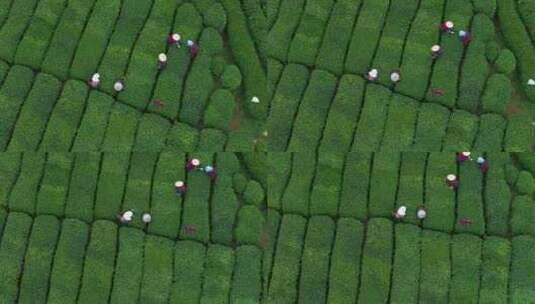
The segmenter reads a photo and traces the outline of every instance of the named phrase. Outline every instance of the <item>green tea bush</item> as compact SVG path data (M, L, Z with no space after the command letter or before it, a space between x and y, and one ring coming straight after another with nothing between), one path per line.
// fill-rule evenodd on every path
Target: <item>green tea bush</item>
M227 65L224 70L223 74L221 76L221 80L223 87L233 91L237 89L241 84L242 80L242 76L240 71L239 68L234 65Z
M139 288L141 284L143 265L144 242L145 236L144 232L138 229L127 227L122 227L119 232L118 243L119 249L116 256L115 269L113 280L113 286L110 297L110 302L131 301L137 301L139 294ZM134 290L128 286L134 286L139 287Z
M41 68L43 72L49 73L63 80L68 77L68 73L72 59L88 17L95 2L94 0L79 2L69 2L67 7L63 11L61 18L50 41L46 54L43 60Z
M298 283L298 277L300 270L300 263L307 221L300 216L292 214L288 214L283 216L279 232L279 237L277 241L272 270L271 279L267 296L269 301L276 303L288 301L292 302L296 300L298 296L296 291L296 287Z
M209 27L213 27L220 32L223 32L226 26L227 20L226 12L223 6L218 2L213 3L207 10L204 15L204 24Z
M399 171L401 154L397 152L383 151L374 154L369 190L369 209L368 207L369 216L374 217L389 217L394 209L397 188L397 184L399 176Z
M366 240L363 249L361 263L361 281L358 298L359 303L373 303L386 302L388 298L388 291L390 287L390 276L392 265L393 243L392 230L393 232L392 222L383 218L374 218L367 222Z
M138 152L159 152L163 150L165 146L166 135L171 125L169 121L156 114L148 113L144 113L140 119L136 134L135 142L132 150Z
M509 185L512 186L516 184L520 172L519 170L516 166L511 163L509 163L505 165L505 167L506 179Z
M183 228L187 225L192 225L196 228L196 232L193 234L189 234L182 228L180 236L183 239L189 239L207 243L211 235L210 234L209 202L211 183L210 179L202 172L194 171L187 174L188 192L183 203L182 220L181 224ZM200 159L202 163L212 163L212 154L195 154L188 157L195 157Z
M114 219L116 214L122 210L120 210L124 192L126 185L126 181L130 159L130 155L126 153L109 153L103 155L100 168L100 176L98 180L97 189L95 194L94 209L94 217L99 218Z
M498 0L498 19L500 23L500 28L503 34L505 41L510 49L512 50L518 62L519 71L523 84L523 88L530 100L535 102L535 87L527 85L528 79L532 78L535 73L535 48L531 42L530 38L516 8L516 1L510 0Z
M531 151L532 147L532 140L533 136L531 123L533 122L530 117L522 113L510 116L509 116L507 128L505 136L505 151L512 152L524 152Z
M310 66L314 64L315 59L322 41L324 31L329 18L329 14L333 5L334 0L319 0L321 1L307 2L305 6L301 21L294 35L289 48L288 55L288 61L291 62L303 64Z
M448 125L447 132L444 141L443 150L452 152L457 151L470 151L471 148L478 130L478 117L472 114L462 110L455 110L452 115Z
M270 29L269 34L267 39L270 46L268 49L268 55L283 62L287 62L287 55L293 34L296 30L299 24L299 22L304 10L304 0L298 0L294 1L282 1L278 12L278 16L275 23Z
M325 152L341 152L349 151L353 135L353 131L356 126L357 122L356 118L364 101L364 82L362 78L355 75L348 74L341 77L339 82L335 97L329 108L329 112L323 133L323 136L320 145L320 151Z
M498 58L497 59L494 64L495 64L496 69L500 72L506 74L510 74L515 70L516 66L516 59L514 55L511 51L507 49L503 49L499 54Z
M211 204L211 241L217 243L229 246L233 245L234 234L233 234L239 207L239 202L232 188L232 181L231 176L225 174L224 169L218 161L219 177L214 189Z
M424 201L425 185L424 179L428 154L429 153L415 152L405 152L401 154L401 161L398 186L396 198L396 208L398 208L402 205L407 207L408 210L417 210L417 208L421 206ZM417 217L417 212L408 212L402 222L416 224L421 222Z
M234 191L239 194L243 194L248 184L248 180L246 176L241 173L235 173L233 176L232 183Z
M260 1L254 0L242 0L241 3L244 14L246 18L248 28L257 49L259 58L263 67L266 68L267 54L267 40L268 34L267 19L267 15L264 9L266 4Z
M57 247L55 253L51 271L47 303L59 304L64 303L75 303L77 299L78 294L83 271L85 253L89 237L89 229L88 225L78 220L72 219L65 219L62 223L61 231Z
M31 90L22 106L17 118L17 121L13 128L13 132L7 150L10 151L35 151L38 147L46 127L49 118L61 89L62 83L54 77L47 74L42 73L37 75Z
M5 151L9 141L20 110L32 86L34 75L34 73L28 68L16 65L10 69L0 90L0 151Z
M345 288L348 286L357 286L360 272L359 263L362 252L362 244L364 237L364 227L359 221L349 218L340 218L337 223L336 231L336 235L331 255L331 263L329 276L327 302L330 303L341 303L352 302L357 296L357 288Z
M227 66L226 60L223 55L217 55L213 57L212 56L211 67L211 71L214 78L220 78L221 76L224 72ZM241 74L240 72L240 76L241 78Z
M17 47L13 62L17 64L27 65L34 69L38 69L40 66L48 45L55 29L55 26L60 19L63 11L66 0L51 0L47 1L40 1L29 25Z
M362 2L361 0L344 0L336 2L331 11L331 15L324 32L323 36L328 38L323 40L314 65L318 68L326 70L337 75L342 74L344 67L344 60L351 38L351 34L355 21L357 17L359 8Z
M32 20L32 16L34 13L34 9L38 1L36 0L23 0L21 1L14 1L9 10L8 7L9 15L5 23L2 23L2 27L0 30L0 58L12 63L17 46L27 27L27 25ZM42 5L37 6L37 10L36 14L39 15L43 14L46 9L42 7L47 5L47 3L43 4L39 3Z
M482 263L480 272L481 276L480 294L479 298L481 303L503 302L507 302L508 296L508 286L509 270L511 251L511 246L509 240L491 236L484 239L482 250Z
M168 134L167 141L167 149L174 151L184 151L182 152L191 151L195 151L199 141L199 131L196 129L184 123L179 122L174 124L170 130Z
M449 189L445 184L445 177L449 174L456 174L456 164L451 153L431 153L428 157L426 170L425 189L426 196L425 207L429 210L434 210L434 212L428 212L426 219L423 223L423 227L448 232L453 231L455 220L455 207L456 203L455 192Z
M230 125L235 113L236 107L236 102L231 92L227 90L221 89L214 92L211 97L207 108L204 114L204 125L206 126L228 131L230 130Z
M176 243L175 260L174 282L171 288L170 297L170 304L177 304L186 303L189 301L199 302L202 290L202 279L204 271L204 265L206 253L206 249L203 244L191 241L180 241Z
M336 89L337 79L331 74L322 70L315 70L312 73L308 87L299 106L299 110L293 124L292 135L288 147L288 151L298 152L307 150L318 145L321 138L321 134L330 104Z
M503 139L505 131L506 124L506 120L501 116L497 114L484 114L480 116L480 122L479 129L476 140L474 146L474 150L479 151L503 151Z
M421 231L417 226L405 224L397 224L395 227L395 242L396 246L394 255L394 263L392 266L392 293L396 295L392 299L391 303L413 303L417 302L419 284L420 268L420 263L412 263L413 260L420 259L420 235Z
M416 126L416 122L418 115L419 102L416 101L404 96L395 94L393 97L388 109L388 114L385 125L384 136L380 145L382 150L401 151L407 151L413 143L415 130Z
M268 153L267 169L268 167L270 174L269 172L267 179L267 207L280 210L282 206L282 196L286 187L286 184L290 177L290 173L292 166L292 154L283 152ZM243 188L245 190L245 184Z
M148 235L145 239L145 243L143 255L144 264L143 271L143 276L140 288L139 301L144 303L155 302L165 303L168 301L169 293L169 289L173 279L174 241L158 236Z
M499 55L501 50L500 51L500 47L496 41L490 41L487 43L486 50L486 57L488 62L492 64L495 62Z
M27 214L15 212L10 212L6 222L2 237L2 242L0 248L0 268L3 270L0 273L0 296L5 301L16 303L17 301L19 286L19 277L22 273L25 253L28 242L28 237L30 234L32 223L32 218Z
M305 302L325 302L327 295L327 285L329 270L329 260L331 247L334 237L334 230L335 226L333 221L330 217L324 216L317 216L310 218L308 223L307 230L301 263L301 269L299 287L299 299Z
M452 257L451 264L451 280L449 294L449 300L454 303L462 303L477 302L479 295L480 278L478 275L474 280L474 274L480 272L482 245L482 239L476 236L467 234L457 234L452 237L451 256Z
M97 182L100 167L101 153L80 153L75 155L75 158L72 171L64 213L66 218L76 218L89 223L93 221L93 207Z
M43 138L39 146L39 150L44 151L68 151L70 150L81 122L82 116L86 106L86 101L88 93L88 88L83 82L75 80L69 80L64 84L62 93L52 111L44 133Z
M485 205L485 221L487 230L487 234L507 236L509 225L510 204L512 196L511 189L507 183L505 173L505 165L498 155L494 154L489 154L487 159L489 160L489 170L486 175L486 182L483 195L484 195Z
M86 108L81 120L72 148L72 152L77 152L100 151L102 142L105 135L109 115L111 111L114 101L112 97L99 91L92 91L89 95Z
M517 191L521 194L531 195L535 190L535 179L531 173L523 170L519 174L516 183L515 187Z
M384 132L384 127L387 116L388 106L390 102L391 95L391 91L379 85L368 85L366 89L365 103L361 111L360 118L358 122L357 127L353 140L351 151L378 151Z
M508 102L512 95L513 88L510 79L506 75L502 74L495 74L488 78L485 90L481 100L482 109L486 112L491 112L499 114L504 114Z
M81 37L73 59L70 71L70 78L87 79L97 70L100 60L108 45L109 36L112 34L117 17L118 17L121 6L121 1L117 0L96 0L90 17L85 26L85 29Z
M533 249L535 245L535 238L532 236L524 235L522 236L517 236L512 239L512 246L511 267L509 277L509 300L513 303L527 303L531 300L533 289L531 283L535 280L535 276L531 266L535 256L535 252Z
M250 180L247 184L247 185L243 193L243 197L246 203L255 206L259 208L265 197L264 189L262 188L261 184L253 180Z
M199 303L207 304L210 303L219 303L228 301L231 284L233 268L235 261L234 251L230 248L219 245L209 245L206 254L206 259L204 267L204 277L202 285L202 295Z
M205 28L201 35L199 44L203 51L205 51L212 56L217 54L221 54L223 50L223 39L220 33L215 30L216 29L210 28Z
M9 210L25 212L29 214L35 214L35 203L38 191L38 188L45 164L46 160L46 155L43 153L37 153L33 154L27 153L29 154L23 154L22 163L20 167L19 176L11 191L8 202Z
M496 0L472 0L472 2L474 9L475 13L483 13L490 17L491 18L493 18L496 12L496 9L497 5Z
M47 162L45 168L44 173L40 182L35 211L36 211L36 214L51 214L59 217L63 216L68 188L71 177L71 169L73 165L74 154L66 153L50 153L47 158Z
M22 159L22 155L17 153L2 153L0 156L0 174L3 178L3 183L0 183L0 210L4 210L8 203L8 198L10 194L11 190L17 179ZM3 227L3 221L0 225L0 227ZM1 228L0 229L0 235L1 233Z
M121 103L115 103L112 108L109 116L108 125L102 144L102 151L121 151L123 152L131 150L134 143L139 117L140 119L140 113L132 108Z
M316 177L313 184L310 196L310 214L317 215L328 215L333 217L337 215L338 211L338 206L344 163L344 155L339 153L324 153L319 155L316 166Z
M366 72L371 63L380 38L389 6L389 0L377 0L372 2L364 1L359 13L352 35L351 43L350 43L344 67L345 71L356 74L361 74ZM361 42L366 41L366 43Z
M339 209L338 213L342 216L356 217L362 221L368 217L367 211L369 184L371 169L372 153L348 153L345 162L344 174L343 178Z
M217 152L224 151L225 146L227 141L227 137L225 133L219 129L205 128L200 132L199 139L199 144L197 148L198 151L204 151Z
M56 217L49 215L44 215L35 218L24 259L24 271L20 281L18 303L31 303L40 302L45 303L48 291L48 280L51 271L50 266L54 256L60 228L60 223Z
M444 107L434 103L425 103L420 106L416 127L414 143L412 149L416 151L423 151L427 152L434 151L442 151L442 141L446 134L447 125L451 115L450 111Z
M530 198L531 194L527 194L529 195L516 196L512 204L511 224L512 234L517 235L524 234L535 235L535 229L532 224L532 220L535 215L535 203L531 197Z
M307 68L301 65L290 64L285 67L272 101L272 105L268 122L268 130L270 130L270 135L268 144L270 151L276 151L281 152L287 150L287 145L291 135L294 116L297 111L303 94L307 85L309 77L309 72Z
M234 266L230 298L231 303L250 302L252 303L260 301L262 276L262 251L254 246L245 245L239 247L235 250L236 262Z
M201 50L192 65L187 77L184 87L183 97L181 103L179 116L179 121L187 123L193 126L198 125L201 121L203 112L210 96L215 86L215 83L210 70L210 56Z
M421 263L420 289L419 298L421 302L446 303L448 298L448 293L450 282L451 269L450 252L450 236L444 233L433 231L423 230L421 237Z
M101 220L93 223L91 233L91 237L87 249L85 257L83 275L80 284L80 292L78 298L78 303L82 303L86 304L107 301L111 290L112 280L114 269L115 257L117 249L116 243L117 241L117 226L113 223Z

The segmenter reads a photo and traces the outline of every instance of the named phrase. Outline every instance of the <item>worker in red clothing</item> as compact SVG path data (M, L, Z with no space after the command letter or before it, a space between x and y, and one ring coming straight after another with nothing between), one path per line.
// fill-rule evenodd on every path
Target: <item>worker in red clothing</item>
M488 162L485 158L481 157L478 157L477 162L482 173L485 174L488 172L489 166Z
M177 33L173 33L168 36L167 42L169 46L175 46L178 48L180 48L180 44L181 36Z
M167 64L167 55L164 53L160 53L158 56L158 69L161 70L165 68Z
M440 28L441 32L450 34L454 34L454 23L451 21L446 21L440 24Z
M472 39L470 33L465 31L461 30L458 35L459 35L459 38L465 47L467 47L470 43Z
M443 89L437 88L432 88L431 91L431 95L434 97L440 97L444 95L444 93Z
M435 60L439 58L442 55L443 51L441 46L439 45L433 45L431 48L431 56L433 60Z
M450 189L455 190L458 188L459 184L459 182L456 175L452 174L448 174L450 175L447 175L446 180L447 185Z
M188 48L189 46L189 51L190 57L192 60L196 57L199 50L199 49L196 43L195 44L192 40L188 40L187 42Z
M201 170L204 171L207 176L209 176L212 181L215 181L217 177L217 173L214 167L207 165Z
M462 163L468 160L471 160L471 152L458 152L456 156L457 162Z
M200 160L195 158L190 160L186 163L186 168L187 172L190 172L199 168L200 164Z
M175 185L175 191L178 196L183 196L185 194L186 190L186 186L184 182L182 181L176 181L174 185Z
M463 226L467 226L472 224L472 221L468 218L462 218L459 220L459 224L461 224Z

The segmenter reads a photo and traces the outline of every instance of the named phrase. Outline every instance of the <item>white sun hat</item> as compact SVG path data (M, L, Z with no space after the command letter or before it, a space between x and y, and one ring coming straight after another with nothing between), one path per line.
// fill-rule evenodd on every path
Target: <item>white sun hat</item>
M180 187L184 186L184 182L182 181L178 181L176 182L175 183L175 187Z
M193 47L194 43L192 40L188 40L187 43L187 45L191 47L192 45Z
M100 74L98 73L94 73L92 76L92 81L99 81L100 77Z
M485 162L485 159L482 157L478 157L477 162L479 164L481 164Z
M451 21L447 21L446 23L446 27L450 29L454 27L454 23Z
M535 86L535 79L529 79L527 83L527 84L531 86Z
M167 61L167 55L164 53L160 53L158 56L159 61L163 62Z
M191 163L195 166L196 166L200 165L200 161L199 160L195 158L196 159L192 159Z
M124 211L122 218L126 221L131 221L134 214L133 211L129 210L125 212Z
M208 165L204 168L205 173L206 172L212 172L214 169L212 166Z
M398 72L395 72L391 73L390 77L391 81L396 82L400 80L400 74Z
M422 219L425 218L427 213L426 212L424 209L419 209L417 212L417 217L418 219Z
M464 37L467 33L466 31L462 30L460 30L458 34L460 37Z
M447 175L447 180L452 181L453 181L457 178L456 177L454 174L451 174Z
M182 38L181 37L178 33L176 33L172 34L172 36L173 40L178 41Z
M120 81L116 81L114 84L114 90L117 91L122 91L124 88L124 86L122 82Z
M434 45L431 47L431 51L433 52L437 52L442 48L438 45Z
M462 155L466 157L469 157L471 154L471 152L462 152Z
M259 103L260 101L258 97L257 96L253 96L251 100L251 102L255 103Z
M148 213L144 213L142 216L142 221L145 223L150 223L152 219L152 216Z
M262 133L264 137L267 137L268 135L268 130L266 130Z
M405 216L406 214L406 210L407 210L406 206L402 206L398 208L397 213L397 214L401 216Z
M368 75L374 78L377 77L378 73L378 70L377 69L373 69L369 71Z

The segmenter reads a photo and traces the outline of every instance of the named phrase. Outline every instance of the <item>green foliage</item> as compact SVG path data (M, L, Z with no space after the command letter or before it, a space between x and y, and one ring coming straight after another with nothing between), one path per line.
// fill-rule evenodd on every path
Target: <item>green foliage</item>
M227 20L226 12L223 6L218 2L216 2L211 5L203 15L204 19L204 24L209 27L213 27L220 32L223 32L226 26Z
M509 228L509 222L510 204L512 196L511 191L506 179L505 168L506 168L504 158L500 153L493 153L488 155L487 159L489 160L489 169L486 175L486 183L484 189L485 213L486 217L485 219L487 231L488 234L506 236Z
M34 69L38 69L45 54L47 47L54 32L55 26L60 19L66 0L46 0L38 2L37 8L30 23L18 45L14 58L13 63L27 65Z
M205 269L202 291L202 296L200 300L201 304L217 303L226 302L229 297L233 268L235 261L234 253L232 249L218 245L210 245L207 250L206 256Z
M372 155L371 153L348 153L345 160L344 175L342 185L342 192L340 198L339 214L342 216L351 216L363 220L367 218L367 211L369 184L370 180Z
M483 13L492 18L494 17L496 11L496 7L497 5L496 0L472 0L472 3L474 7L474 11L477 13Z
M173 277L173 267L174 242L171 240L157 236L152 236L150 235L146 237L145 242L143 257L144 264L143 269L143 276L140 288L139 302L146 303L168 303L169 290Z
M217 55L212 58L211 67L211 71L214 78L220 78L223 74L227 66L226 60L223 55ZM241 77L241 73L240 72L240 77ZM240 79L241 82L241 78Z
M420 259L420 237L421 231L417 226L406 224L399 224L395 226L395 242L396 246L394 255L394 263L392 267L392 294L391 303L395 304L412 303L417 303L420 271L420 263L413 262Z
M213 192L211 203L211 241L217 243L229 246L233 244L234 237L233 232L236 222L239 205L238 199L232 188L231 183L232 182L231 177L221 172L221 165L218 161L218 168L223 176L219 176Z
M198 303L201 295L202 283L202 279L204 268L204 264L206 252L204 245L191 241L180 241L176 244L174 268L175 267L173 284L171 288L169 303L172 304L180 304L185 303L187 304Z
M21 275L24 262L24 256L27 245L32 223L32 218L26 214L15 212L10 212L6 222L2 237L2 241L0 247L0 269L3 269L0 273L0 296L5 303L16 303L19 289L19 276Z
M223 131L216 129L206 128L201 131L199 140L199 144L197 148L197 151L215 152L219 152L224 150L227 141L227 137Z
M9 211L18 211L25 212L29 214L35 214L35 203L41 176L42 175L46 160L46 155L43 153L28 153L23 154L22 163L20 167L19 175L9 197Z
M505 151L512 152L524 152L531 151L533 144L532 137L533 139L532 127L531 125L532 121L530 117L524 113L509 115L507 128L505 136Z
M531 195L535 190L535 179L531 173L527 171L521 171L518 176L515 187L517 191L521 194Z
M507 49L503 49L499 54L498 58L497 59L494 64L495 64L496 69L500 72L506 74L510 74L515 70L516 66L516 59L514 55L511 51Z
M358 298L358 303L380 303L387 302L390 285L390 275L392 267L393 242L392 231L393 231L392 222L383 218L373 218L367 224L366 239L362 255L361 266L361 281Z
M81 35L88 17L95 2L94 0L76 2L69 1L68 6L64 9L60 20L51 39L45 56L43 60L41 68L44 72L52 74L62 80L66 79L68 75L68 71Z
M309 76L308 70L305 66L292 64L288 64L285 68L280 79L279 84L273 97L271 112L267 125L268 130L270 130L270 136L268 140L268 146L270 151L277 152L287 151L287 145L292 132L293 119L298 109L302 95L307 85Z
M105 134L109 115L112 105L114 102L113 98L99 91L92 91L87 100L87 106L84 113L73 144L72 149L73 152L77 152L100 151L102 142Z
M421 269L419 301L423 303L447 303L448 299L448 291L450 283L450 275L451 271L450 258L450 235L434 231L423 230L421 238Z
M349 47L344 67L344 71L356 74L362 74L366 72L370 65L380 38L389 6L389 0L377 0L375 1L363 1L362 7L360 8L359 15L352 33L352 38ZM366 43L361 42L366 41Z
M328 153L324 153L319 155L316 166L316 177L312 186L310 197L310 206L309 210L311 215L316 215L320 214L332 216L336 216L338 211L338 204L344 165L343 163L344 159L343 154Z
M416 211L420 206L425 205L424 196L425 191L424 187L425 183L424 179L428 155L427 153L413 152L404 152L401 156L401 161L398 186L396 201L396 208L398 208L402 205L412 212L408 212L402 222L409 222L415 224L419 223L420 221L417 217Z
M535 279L535 273L532 266L535 256L535 252L534 248L535 244L535 240L533 236L524 235L513 238L512 243L512 257L511 270L509 284L509 300L513 303L527 303L532 300L533 292L532 283Z
M32 20L31 18L38 1L36 0L22 0L18 1L14 1L10 8L7 8L9 15L4 23L2 23L2 27L0 30L0 58L12 62L18 43L25 31L28 23ZM38 5L38 12L43 9ZM43 14L40 11L38 15Z
M130 151L134 143L140 113L128 106L121 103L115 103L109 116L107 129L102 144L102 151L110 151L121 152Z
M480 276L473 275L479 273L481 261L482 242L480 238L476 236L467 234L457 234L452 237L451 255L452 259L451 283L449 293L449 303L477 303L479 294Z
M212 28L205 28L202 32L200 39L200 48L207 53L212 56L217 54L221 54L223 50L223 39L220 33L216 30Z
M74 219L65 219L62 223L62 228L57 247L55 253L51 272L47 303L59 304L64 303L72 303L76 302L83 270L84 259L89 231L87 224Z
M487 43L486 50L486 57L488 62L490 63L494 63L497 59L500 53L500 47L496 41L490 41Z
M256 245L259 243L263 229L265 220L264 216L260 210L256 206L246 205L241 207L238 213L237 220L237 225L234 230L236 242L241 245L247 244L252 245Z
M484 239L482 251L481 282L479 300L480 303L506 303L508 298L508 286L509 270L511 250L511 246L508 240L496 237L489 237Z
M101 154L95 153L84 153L76 153L72 171L64 213L67 218L77 218L90 223L93 219L93 206L95 197L95 193L100 166Z
M400 160L401 156L398 152L381 151L381 152L374 153L373 164L369 189L369 209L368 207L369 216L374 217L389 217L394 209L394 205L396 197L397 184L399 175Z
M459 177L460 183L457 192L457 200L458 204L456 209L457 219L467 218L472 221L472 225L462 225L458 222L455 230L459 232L470 232L475 234L482 235L485 233L485 224L483 200L482 194L483 190L483 177L478 165L476 162L470 162L459 166Z
M109 38L113 31L115 23L120 11L122 1L118 0L97 0L92 10L91 15L85 26L85 29L81 37L76 49L69 74L71 78L84 79L88 79L97 69L101 58L105 51L108 44Z
M120 208L126 183L126 178L130 159L130 155L123 153L107 153L102 156L100 171L95 197L94 210L94 217L99 218L114 219L116 214L121 211Z
M314 175L316 157L314 153L306 152L299 153L293 154L292 168L291 171L293 173L286 185L286 190L281 198L282 210L287 213L295 213L303 215L308 215L308 195Z
M393 95L393 97L388 109L388 113L384 129L384 136L380 146L381 146L381 150L400 151L407 151L413 143L418 113L419 103L416 101L401 95Z
M266 12L262 9L265 7L265 3L261 3L261 1L255 0L242 0L241 3L244 14L246 18L248 30L251 35L257 49L259 58L264 68L266 67L267 55L267 39L268 35L267 20Z
M364 228L362 224L356 220L348 218L340 218L337 223L336 232L336 236L331 256L331 263L329 277L328 303L345 303L354 301L357 296L357 288L347 288L347 286L358 286L359 274L360 270L359 263L361 257Z
M286 62L288 50L292 37L298 26L304 10L304 0L298 0L294 1L283 1L281 2L276 21L270 29L267 40L269 45L268 52L269 56L284 62Z
M312 303L316 302L324 303L327 296L327 285L329 269L329 260L331 247L334 237L334 230L335 226L333 220L327 216L319 216L310 218L307 228L307 230L301 263L301 269L299 287L299 300L306 303Z
M241 194L244 192L248 184L248 180L247 177L240 173L235 173L233 177L233 187L236 193Z
M527 32L524 24L518 13L516 6L516 1L510 0L498 0L498 18L500 25L500 29L507 44L516 57L517 60L523 88L530 101L535 101L535 86L527 86L528 79L532 78L535 73L535 48L531 42L530 36Z
M535 228L533 225L532 221L535 215L535 203L531 197L527 195L521 196L516 196L512 204L512 209L511 228L513 235L528 234L535 236Z
M236 262L234 266L230 298L231 303L245 303L249 302L254 303L259 302L261 291L261 275L262 271L261 267L262 257L262 252L256 247L247 245L238 247L235 252L236 258Z
M238 67L234 65L227 65L224 70L223 74L221 76L221 82L224 88L226 88L230 90L235 90L241 85L242 77L241 73Z
M3 181L0 185L0 210L3 210L2 207L7 207L8 202L8 198L13 187L18 177L19 171L21 164L22 159L22 155L18 153L2 153L0 156L0 175ZM0 228L4 225L0 224ZM1 236L1 230L0 233Z
M322 132L328 109L335 92L337 79L330 73L320 70L315 70L312 74L308 87L299 106L299 110L295 119L289 144L288 145L288 151L295 152L305 151L318 145Z
M243 193L243 197L246 203L258 207L260 207L261 203L264 201L265 197L265 193L263 188L261 184L256 181L252 180L250 180L247 184L247 185L244 192Z
M47 159L45 169L39 185L39 191L36 204L36 214L51 214L59 217L63 216L68 189L71 176L71 169L73 164L74 154L60 153L49 153Z
M449 189L445 183L445 177L449 174L456 174L456 164L452 153L431 153L428 158L427 163L425 185L425 207L429 210L433 210L433 212L428 212L426 219L423 223L423 227L426 228L449 232L453 230L455 222L455 192Z
M443 148L444 151L470 151L471 148L478 130L478 117L475 115L462 110L455 110L452 114L449 122L446 135L444 139Z
M169 132L167 140L167 146L169 150L174 151L195 151L198 144L199 138L199 131L196 129L184 123L179 122L172 126Z
M288 61L312 66L316 58L323 37L323 33L328 20L330 11L333 5L334 0L319 0L321 1L308 2L307 0L301 19L299 26L293 36L288 52Z
M283 216L279 232L279 238L277 239L276 250L273 263L271 279L267 296L268 303L294 303L298 297L295 286L298 284L298 276L300 269L300 262L305 233L306 221L303 217L292 214L287 214Z
M415 137L412 150L426 152L437 151L441 151L443 138L445 137L447 125L451 115L450 111L446 108L437 104L431 103L425 103L421 105L416 126Z
M336 2L331 11L331 15L328 22L325 30L323 36L328 38L323 40L316 59L315 64L317 68L323 69L340 76L344 68L344 60L351 38L351 34L362 0L344 0Z
M163 150L165 146L165 137L170 127L170 122L158 115L149 113L145 113L140 119L136 134L135 142L133 146L133 151L142 152L158 152Z
M493 74L487 81L486 88L481 100L483 111L487 112L491 112L499 114L504 114L505 112L506 106L512 94L513 90L510 79L506 75L502 74Z

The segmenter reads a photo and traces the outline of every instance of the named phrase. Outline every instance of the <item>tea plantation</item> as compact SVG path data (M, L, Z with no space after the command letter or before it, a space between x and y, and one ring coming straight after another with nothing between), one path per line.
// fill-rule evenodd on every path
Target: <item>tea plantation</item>
M298 0L294 1L273 1L272 14L268 20L268 70L269 94L273 97L268 126L270 131L269 150L298 152L313 149L343 152L354 151L375 151L382 149L401 151L458 151L465 150L521 152L533 150L533 122L535 115L535 57L533 23L535 8L533 1L513 0L484 1L446 0L419 1L415 0L323 0L313 1ZM449 19L455 23L455 34L447 34L439 32L439 24ZM469 32L473 40L465 47L456 34L461 30ZM429 50L435 44L440 45L444 53L434 61ZM368 81L365 76L370 69L376 69L379 75L375 81ZM398 83L391 82L391 72L398 70L402 78Z
M258 50L261 45L262 8L257 1L249 1L244 9L238 0L201 0L193 1L159 0L151 1L123 0L6 0L0 4L0 151L101 151L105 150L126 151L133 149L131 142L136 134L143 133L159 142L154 145L178 148L183 151L252 151L263 135L267 109L265 65ZM94 73L100 73L101 80L97 90L90 89L87 82ZM181 48L167 44L169 33L178 33L181 37ZM199 45L199 54L193 57L188 53L187 39ZM159 53L166 53L168 60L166 68L160 70L157 63ZM113 83L122 79L125 86L123 91L115 92ZM111 137L124 136L123 142L117 146ZM256 95L260 102L249 102Z

